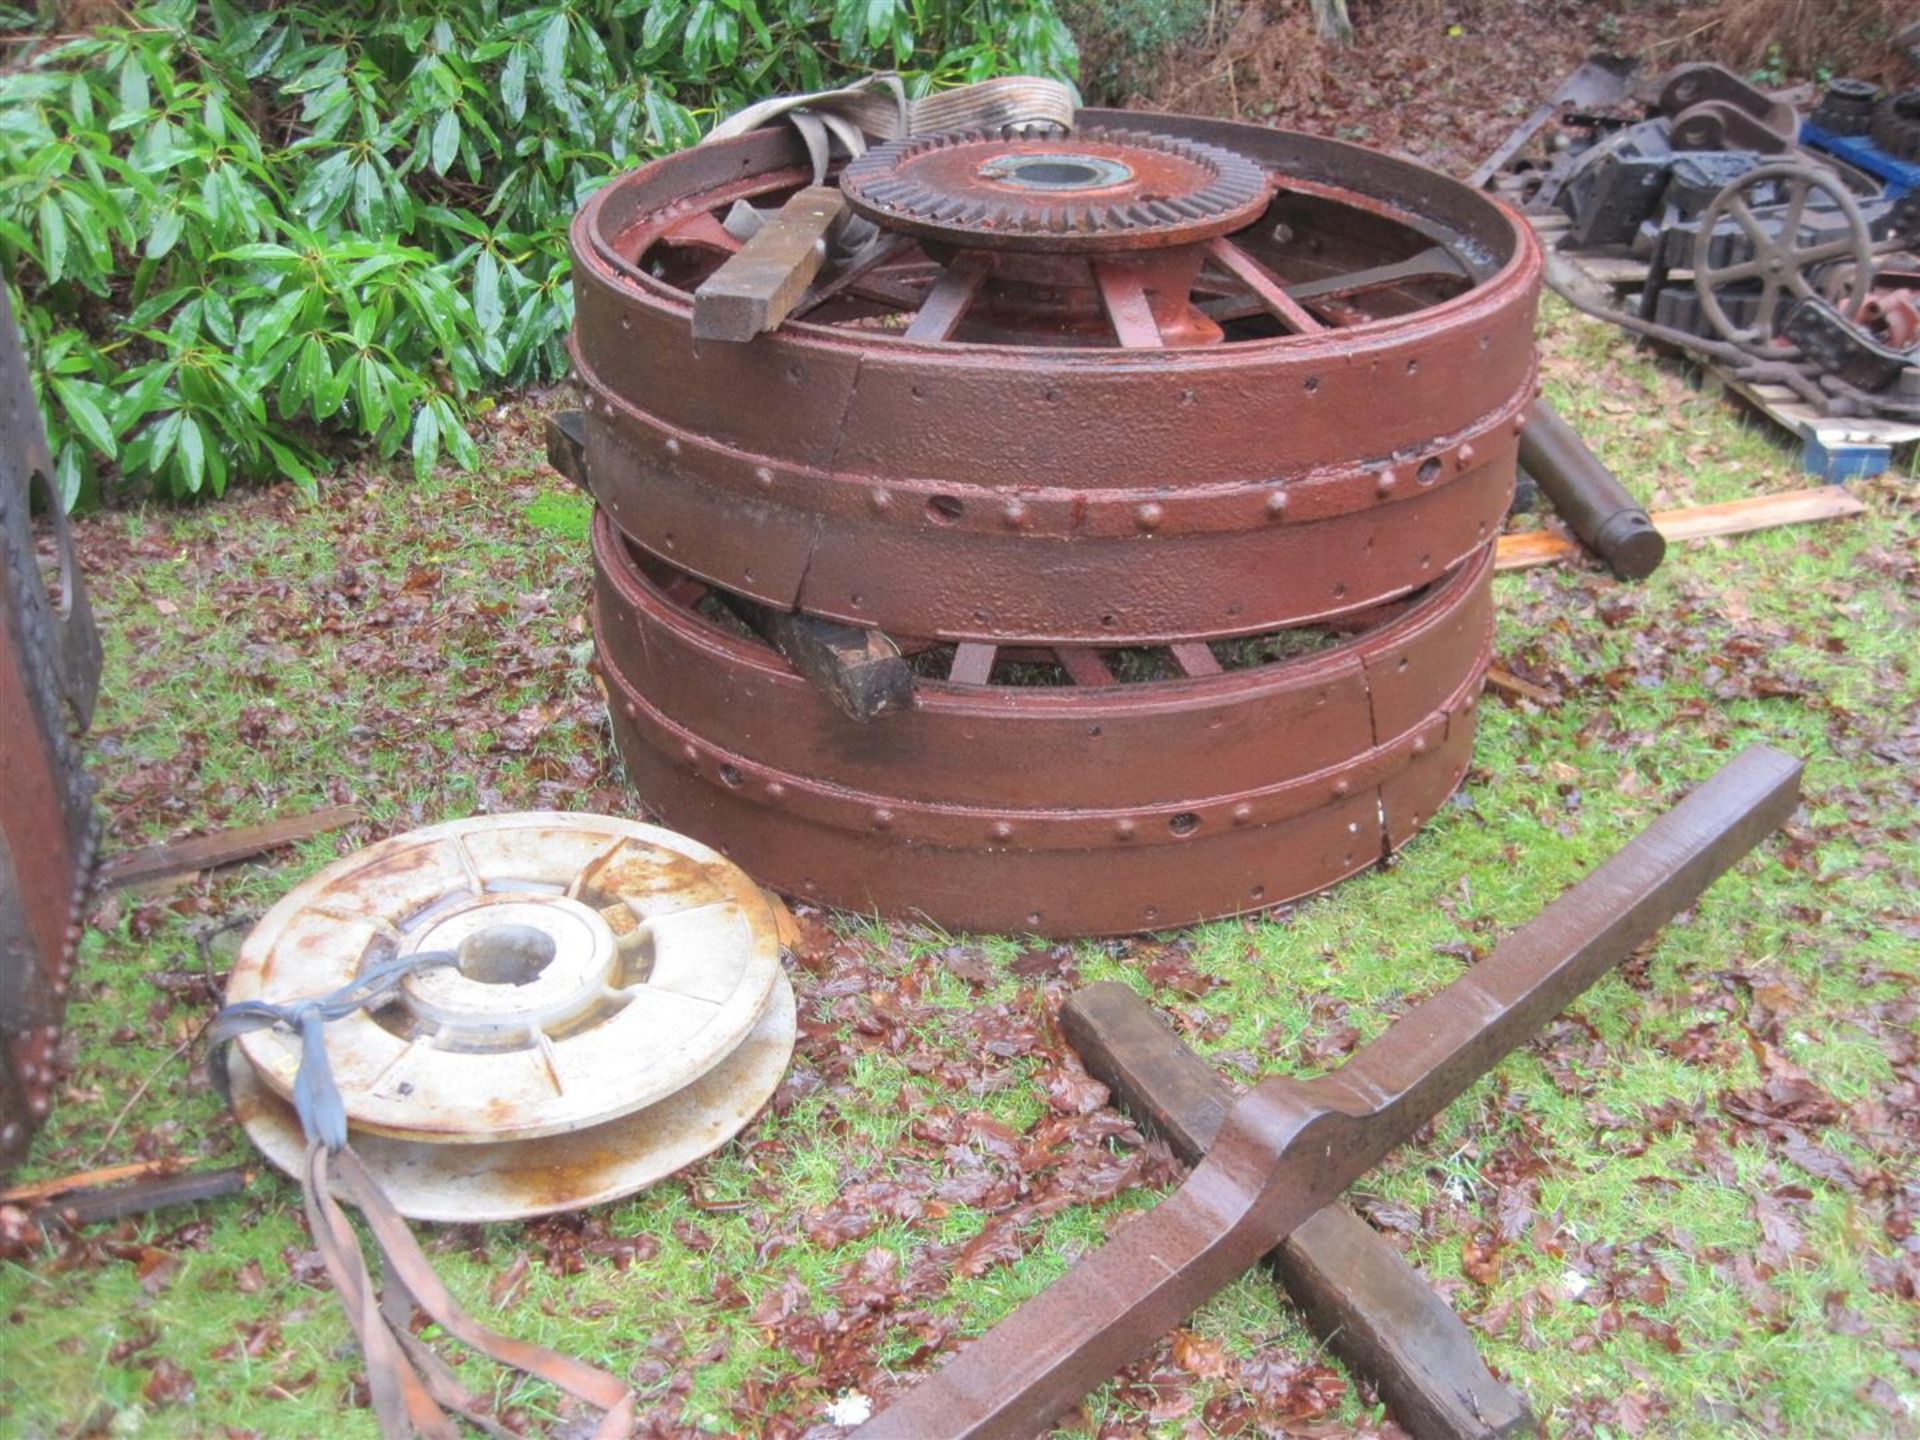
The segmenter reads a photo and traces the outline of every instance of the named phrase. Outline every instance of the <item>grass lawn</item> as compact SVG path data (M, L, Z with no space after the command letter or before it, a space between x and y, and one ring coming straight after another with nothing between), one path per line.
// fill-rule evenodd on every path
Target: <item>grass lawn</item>
M1907 478L1865 484L1866 517L1679 548L1648 584L1629 588L1584 565L1499 578L1497 664L1555 695L1552 705L1490 697L1467 787L1391 866L1266 917L1036 956L1034 943L816 915L793 967L804 1023L794 1071L771 1112L714 1159L644 1195L575 1220L435 1230L428 1245L450 1286L485 1320L630 1375L657 1432L805 1433L849 1389L883 1396L938 1351L991 1324L1178 1177L1165 1155L1104 1109L1080 1115L1048 1014L1074 984L1113 977L1137 986L1232 1077L1327 1069L1525 920L1744 743L1762 739L1807 759L1804 812L1631 963L1480 1084L1349 1197L1470 1317L1489 1363L1523 1390L1556 1435L1893 1436L1920 1428L1920 1083L1916 1039L1920 874L1920 522ZM91 516L79 528L108 663L92 750L112 849L351 800L368 823L207 883L103 901L85 938L58 1107L22 1180L141 1157L231 1164L252 1154L205 1081L197 1037L244 925L299 879L357 843L474 811L556 807L641 813L620 775L587 666L585 504L540 464L535 408L510 404L493 415L479 474L343 476L310 504L281 489L191 509L152 507ZM267 1172L247 1194L0 1258L0 1429L9 1434L373 1436L347 1328L317 1271L292 1185ZM1378 1404L1315 1348L1265 1274L1250 1274L1084 1408L1081 1429L1114 1435L1390 1433ZM1543 321L1548 393L1652 509L1798 488L1795 457L1721 395L1698 393L1607 330L1550 305ZM580 1434L554 1396L466 1363L461 1373L529 1433Z

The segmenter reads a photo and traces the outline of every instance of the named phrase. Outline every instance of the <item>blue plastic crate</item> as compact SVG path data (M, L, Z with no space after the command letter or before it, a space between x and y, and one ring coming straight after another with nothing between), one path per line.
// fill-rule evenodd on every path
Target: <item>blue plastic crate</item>
M1801 143L1829 152L1885 182L1889 198L1898 198L1911 190L1920 189L1920 165L1898 159L1880 150L1865 136L1836 136L1809 121L1803 121L1800 130Z

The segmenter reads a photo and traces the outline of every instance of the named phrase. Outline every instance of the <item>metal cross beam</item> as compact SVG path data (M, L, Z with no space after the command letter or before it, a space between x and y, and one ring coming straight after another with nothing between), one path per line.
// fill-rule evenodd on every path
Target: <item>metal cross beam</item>
M1036 1435L1285 1239L1629 954L1791 815L1797 803L1801 763L1763 745L1744 752L1450 986L1416 1006L1338 1071L1307 1082L1269 1077L1234 1103L1209 1151L1183 1185L856 1432L864 1440L999 1440Z
M1310 1328L1350 1369L1378 1390L1398 1424L1423 1440L1506 1440L1536 1433L1536 1422L1522 1399L1489 1373L1465 1324L1396 1249L1344 1205L1335 1202L1306 1220L1267 1257ZM1089 1073L1109 1087L1117 1104L1153 1128L1188 1166L1198 1164L1219 1134L1236 1098L1233 1089L1126 984L1104 981L1077 991L1061 1008L1061 1027Z

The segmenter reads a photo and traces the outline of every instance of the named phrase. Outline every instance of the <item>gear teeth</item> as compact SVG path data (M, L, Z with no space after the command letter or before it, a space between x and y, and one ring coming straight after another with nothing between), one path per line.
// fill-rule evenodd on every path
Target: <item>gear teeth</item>
M1124 242L1132 231L1145 243L1176 243L1184 229L1241 212L1271 191L1272 178L1264 168L1227 149L1181 138L1122 128L1093 127L1066 137L1000 137L978 130L914 136L875 148L849 162L841 174L842 191L879 221L942 227L963 244L966 231L1061 237L1063 250L1074 251L1078 240L1111 236ZM991 155L1045 153L1079 144L1176 157L1197 172L1165 185L1180 192L1161 199L1075 199L1070 192L1036 192L1026 201L979 193L965 183L932 185L920 178L913 163L924 156L982 146ZM964 175L967 157L959 156Z

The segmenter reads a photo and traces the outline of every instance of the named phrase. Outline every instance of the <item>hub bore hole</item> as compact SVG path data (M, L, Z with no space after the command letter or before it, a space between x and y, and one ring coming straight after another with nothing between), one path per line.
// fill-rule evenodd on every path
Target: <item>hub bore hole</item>
M481 983L523 985L533 982L555 957L556 947L552 936L535 927L508 923L492 926L474 933L461 942L457 951L457 967L463 976Z

